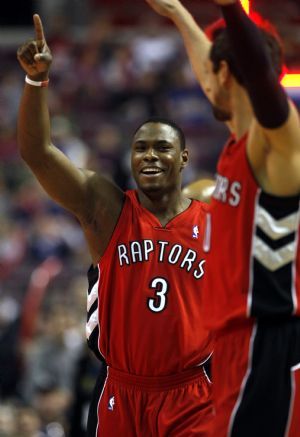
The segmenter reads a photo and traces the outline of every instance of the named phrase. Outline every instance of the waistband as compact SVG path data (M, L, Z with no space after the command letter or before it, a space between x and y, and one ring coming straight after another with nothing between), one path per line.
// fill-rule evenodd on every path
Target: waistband
M124 385L142 389L148 391L167 391L174 388L178 388L189 383L202 379L208 381L203 365L190 369L184 371L179 373L163 376L157 376L153 377L141 376L130 374L108 367L107 370L108 380L114 381Z

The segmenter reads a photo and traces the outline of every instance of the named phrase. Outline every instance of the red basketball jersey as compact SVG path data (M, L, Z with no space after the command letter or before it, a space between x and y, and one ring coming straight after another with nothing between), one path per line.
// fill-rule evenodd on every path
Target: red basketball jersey
M230 322L252 316L257 317L300 315L300 280L299 227L299 204L300 196L280 197L269 195L261 190L255 180L247 158L246 149L247 135L239 141L229 140L222 153L218 165L217 184L206 220L204 247L207 254L206 274L203 289L202 308L205 308L205 325L214 329L223 327Z
M107 364L116 369L133 374L145 376L155 376L171 374L199 365L205 361L212 352L211 336L202 326L199 301L206 264L202 246L205 212L206 205L194 200L187 210L176 216L164 228L156 217L139 203L136 191L128 191L122 212L109 244L98 266L89 272L88 314L87 335L89 345L99 357L103 356Z

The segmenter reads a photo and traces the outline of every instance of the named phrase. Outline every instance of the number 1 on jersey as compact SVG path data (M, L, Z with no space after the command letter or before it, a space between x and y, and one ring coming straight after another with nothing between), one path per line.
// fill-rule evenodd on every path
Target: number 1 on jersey
M155 291L155 297L153 298L149 298L147 302L148 307L152 312L156 312L157 313L162 311L166 308L168 297L167 299L167 294L169 291L169 285L167 280L161 277L157 277L151 280L149 287Z

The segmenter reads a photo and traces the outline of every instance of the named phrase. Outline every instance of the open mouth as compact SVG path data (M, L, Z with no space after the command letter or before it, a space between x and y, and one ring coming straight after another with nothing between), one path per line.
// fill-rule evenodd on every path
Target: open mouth
M163 171L161 168L155 167L146 167L141 170L141 174L148 176L155 176L160 174L164 172Z

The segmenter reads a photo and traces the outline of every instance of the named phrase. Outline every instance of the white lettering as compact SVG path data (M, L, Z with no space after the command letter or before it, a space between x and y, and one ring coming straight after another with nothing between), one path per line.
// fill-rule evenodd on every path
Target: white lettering
M227 199L227 192L229 185L229 180L225 177L218 175L217 178L217 183L216 188L213 195L215 198L225 203Z
M188 266L186 270L189 272L191 269L193 265L193 263L196 259L197 255L197 253L191 249L189 249L186 254L180 266L182 268L184 268L185 264L188 263Z
M132 262L135 263L138 261L141 262L143 261L141 244L139 242L135 241L131 243L131 250ZM137 260L136 258L137 256Z
M177 244L172 247L172 248L169 255L168 260L170 264L176 264L181 254L183 247ZM175 252L175 256L173 259L174 254ZM177 250L177 254L176 252Z
M122 245L118 245L118 249L119 259L120 266L123 266L123 262L122 259L126 260L125 261L125 264L129 265L130 264L129 259L127 255L127 249L125 245L126 244L120 244Z
M164 251L166 246L169 245L169 242L163 241L158 241L157 243L160 245L159 258L158 257L159 262L163 262L164 255Z
M154 250L154 246L152 240L144 240L144 247L145 261L148 261L149 259L149 253L150 253Z
M200 270L195 270L193 275L195 278L196 279L200 279L204 274L204 268L205 260L201 260L198 265L199 269Z
M231 196L229 199L229 204L234 207L238 205L240 201L240 197L241 185L239 182L234 182L231 184L230 191Z

